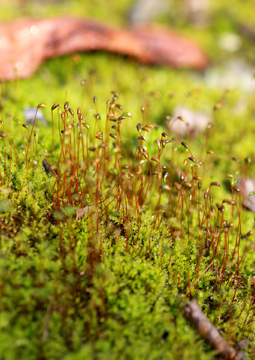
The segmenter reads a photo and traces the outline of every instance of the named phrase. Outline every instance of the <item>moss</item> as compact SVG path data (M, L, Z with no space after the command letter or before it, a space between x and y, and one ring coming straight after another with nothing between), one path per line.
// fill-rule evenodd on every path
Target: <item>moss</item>
M0 353L3 359L66 359L214 359L215 353L186 321L182 314L182 302L195 297L206 315L221 331L231 344L248 337L252 344L247 352L251 359L254 346L254 305L249 309L254 290L250 283L254 268L253 237L247 237L248 246L244 257L246 234L254 228L254 215L239 205L238 194L233 195L237 202L232 216L232 206L225 204L224 220L235 225L217 238L221 216L215 205L232 196L230 184L225 178L230 172L236 179L244 176L247 166L243 159L250 155L249 177L254 175L254 158L251 148L254 127L252 96L242 114L237 115L232 111L243 93L238 89L234 92L211 89L195 74L187 70L176 71L164 68L146 68L117 55L94 53L90 54L77 54L47 61L32 79L4 83L4 96L1 102L3 113L4 131L9 134L19 155L20 165L8 139L1 140L0 235ZM170 140L173 136L167 128L164 116L171 114L176 105L183 104L198 111L207 111L215 117L215 125L210 132L206 146L204 133L193 139L182 138L166 145L161 155L160 165L168 165L169 176L164 183L160 177L150 175L158 164L137 154L137 123L144 123L140 107L145 104L145 123L158 124L150 133L144 133L149 159L160 154L155 139L160 139L162 132L167 132ZM68 140L58 134L58 120L67 100L74 111L80 105L90 129L82 127L85 149L87 132L90 146L95 146L96 150L83 157L80 146L78 167L75 171L74 150L68 149ZM112 148L113 139L107 140L106 119L106 101L114 96L112 90L117 91L124 111L116 110L119 117L125 111L133 115L124 119L120 126L121 142L126 151L119 151L122 157L117 158L118 148ZM23 124L23 107L36 106L40 103L46 103L49 109L42 109L50 126L46 127L36 122L34 130L38 133L37 150L35 142L33 154L29 149L26 163L26 153L31 124L28 131L12 120L18 117ZM205 162L196 171L202 179L202 190L182 188L182 184L174 169L179 167L190 180L194 174L190 161L185 167L183 160L190 155L181 144L183 140L187 142L196 160ZM88 4L86 14L102 19L107 15L114 24L124 24L123 15L130 4L126 1L95 9L94 4ZM68 13L79 14L84 7L82 1L64 3L61 12L58 4L44 5L44 14ZM217 36L226 30L235 30L235 23L223 21L222 9L227 5L225 1L215 5L215 15L220 15L214 26ZM216 44L212 42L216 34L209 30L203 34L194 30L193 36L203 43L206 37L215 57ZM112 160L105 160L100 140L94 136L101 130ZM52 149L50 106L58 102L61 107L54 110L54 145ZM90 207L90 213L79 220L75 219L76 208ZM55 169L57 178L46 172L42 164L45 157ZM140 174L124 175L135 171L121 166L134 163L136 169L139 161L143 168ZM211 200L203 195L214 180L222 185L210 187ZM247 1L239 15L241 21L249 9ZM38 4L22 11L35 15ZM191 28L182 21L178 26L188 33ZM77 115L72 119L69 113L66 123L79 122ZM7 11L6 18L17 17L20 12L11 13ZM215 215L208 213L211 203L216 207ZM220 100L223 106L215 112L214 105ZM235 240L240 239L239 259ZM94 115L98 111L102 118L96 122ZM205 155L208 149L215 151L213 156ZM98 100L96 109L92 98L96 95ZM230 159L234 156L238 156L240 164ZM61 138L65 152L65 159L61 151ZM169 188L161 188L162 184L169 184ZM216 235L213 241L211 226ZM242 261L238 272L238 259ZM212 241L210 249L206 240Z

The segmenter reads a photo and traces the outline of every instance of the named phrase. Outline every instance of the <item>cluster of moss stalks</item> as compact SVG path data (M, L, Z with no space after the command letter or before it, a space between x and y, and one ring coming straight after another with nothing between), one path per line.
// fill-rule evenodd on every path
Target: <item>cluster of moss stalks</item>
M202 150L194 156L188 140L174 139L170 133L160 131L155 123L146 123L145 106L141 107L141 117L138 121L118 103L118 95L114 90L106 104L106 115L98 114L96 97L94 96L95 116L93 121L88 121L79 107L75 113L67 101L62 108L58 103L51 106L52 133L47 151L36 130L36 115L32 126L11 117L1 120L0 207L0 358L4 360L23 359L66 359L213 359L215 353L187 322L182 315L182 303L192 298L196 299L206 315L221 330L224 337L232 344L247 338L251 341L247 353L254 354L254 308L255 290L251 279L253 274L251 245L253 230L244 228L243 221L247 213L242 204L242 195L236 179L232 174L227 174L228 196L222 198L221 185L218 181L203 181L213 161L213 151L207 148L211 129L206 130ZM247 158L239 176L246 180L251 159ZM36 109L47 107L41 103Z

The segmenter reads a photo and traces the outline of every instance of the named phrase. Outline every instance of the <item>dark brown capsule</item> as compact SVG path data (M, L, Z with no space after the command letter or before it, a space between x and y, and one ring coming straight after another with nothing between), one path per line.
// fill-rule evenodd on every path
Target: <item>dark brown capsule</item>
M189 145L184 141L182 141L181 143L187 150L189 147Z
M240 192L240 188L236 185L234 187L233 185L233 189L237 192Z
M193 162L196 162L196 159L193 157L188 157L189 160Z
M136 126L138 132L141 133L141 132L143 128L142 124L140 123L139 122Z
M140 140L147 141L145 137L143 136L139 136L138 139Z
M248 237L252 235L255 231L255 230L253 230L249 231L246 235L246 237Z
M103 139L102 135L99 135L95 136L97 139L102 140Z
M226 203L230 205L234 205L237 203L233 200L227 199L225 199L224 198L223 203Z
M56 104L52 105L51 110L52 111L56 109L59 105L59 103L54 103Z
M147 153L143 152L142 151L142 156L143 154L144 158L148 160L149 157Z
M74 116L74 112L73 109L69 108L68 110L71 115Z
M93 102L96 103L98 102L96 101L98 101L96 96L93 97Z
M210 207L210 211L213 212L215 212L215 208L212 204Z
M168 135L164 132L161 134L163 138L167 139Z
M69 101L65 102L64 107L65 110L67 111L69 107L69 102L67 102Z
M216 186L220 187L221 186L219 182L213 182L209 185L212 186Z

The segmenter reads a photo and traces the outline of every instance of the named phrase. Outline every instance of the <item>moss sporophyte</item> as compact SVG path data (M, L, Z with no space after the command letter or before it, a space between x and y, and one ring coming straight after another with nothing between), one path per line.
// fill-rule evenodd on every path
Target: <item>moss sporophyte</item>
M194 346L194 352L207 359L211 358L190 335L193 330L185 325L180 305L187 298L196 298L206 313L232 341L245 337L254 343L254 286L249 281L251 274L253 229L247 229L247 211L242 204L242 193L229 173L226 178L228 190L223 189L222 182L210 178L214 164L214 151L203 146L211 141L208 131L200 149L192 146L193 141L175 139L157 124L147 121L146 106L141 107L141 123L118 102L118 92L112 91L112 97L106 103L106 113L100 113L100 99L94 96L95 116L89 118L80 106L75 113L66 100L63 107L57 102L51 108L51 129L47 130L46 146L43 142L42 129L36 125L36 114L32 126L13 121L12 117L2 120L0 185L1 189L0 215L1 237L1 308L0 323L6 340L0 347L0 352L5 350L10 339L15 339L15 347L8 354L21 354L21 358L34 359L43 353L43 359L79 359L69 354L81 354L90 359L103 358L110 343L115 358L129 358L128 343L132 354L140 343L145 345L141 358L145 358L153 349L157 354L156 358L169 358L180 351L174 344L177 338L181 347ZM247 178L251 160L247 158L243 167L237 163L240 178ZM20 333L23 324L27 324L25 333ZM55 345L61 348L60 355L55 352ZM36 109L47 107L41 103Z

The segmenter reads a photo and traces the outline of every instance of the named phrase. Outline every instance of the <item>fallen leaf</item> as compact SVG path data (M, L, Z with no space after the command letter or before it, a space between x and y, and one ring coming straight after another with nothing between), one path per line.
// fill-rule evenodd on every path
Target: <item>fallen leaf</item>
M145 47L146 51L141 54L140 61L150 64L166 65L172 67L188 67L200 69L207 67L209 64L209 60L206 54L201 49L201 48L192 41L179 34L169 27L157 26L145 26L141 27L135 27L132 31L132 33L137 40L141 41L142 45Z
M179 35L167 28L162 29L156 28L138 28L131 31L120 29L111 28L95 21L70 17L59 17L41 20L29 18L17 20L0 24L0 48L1 52L0 65L0 78L3 80L10 80L14 78L23 78L30 77L46 59L81 51L103 50L122 54L133 57L139 61L149 64L153 64L166 65L176 67L188 67L203 68L208 65L208 59L204 52L190 41Z
M76 212L76 220L78 220L82 218L85 214L89 214L89 213L91 206L86 206L83 208L77 209Z

